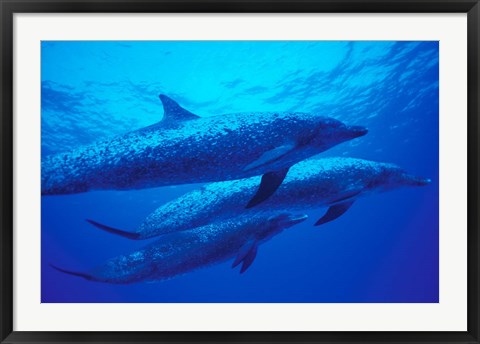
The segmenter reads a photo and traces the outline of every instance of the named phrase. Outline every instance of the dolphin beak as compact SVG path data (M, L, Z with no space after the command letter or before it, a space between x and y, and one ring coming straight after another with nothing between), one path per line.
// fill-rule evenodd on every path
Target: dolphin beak
M348 126L348 131L352 138L355 138L363 136L367 134L368 133L368 129L362 126L350 126L349 128Z
M401 180L403 180L402 184L408 186L424 186L429 184L433 181L429 178L426 178L409 174L405 172L401 178Z
M412 185L417 186L423 186L427 185L431 183L431 179L430 178L414 177L412 180Z

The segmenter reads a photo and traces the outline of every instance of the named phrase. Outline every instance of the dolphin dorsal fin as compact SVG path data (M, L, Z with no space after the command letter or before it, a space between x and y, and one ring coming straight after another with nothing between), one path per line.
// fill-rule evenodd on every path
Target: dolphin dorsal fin
M194 114L183 108L176 102L170 98L164 95L158 95L163 105L164 111L164 115L161 122L165 124L170 124L196 119L201 117Z

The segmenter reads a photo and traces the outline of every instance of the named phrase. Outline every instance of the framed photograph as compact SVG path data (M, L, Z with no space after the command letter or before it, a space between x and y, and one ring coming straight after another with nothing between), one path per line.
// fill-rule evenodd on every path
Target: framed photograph
M2 34L1 253L1 342L265 342L366 342L479 343L478 191L479 1L333 1L290 2L202 1L188 2L148 1L6 1L1 2Z

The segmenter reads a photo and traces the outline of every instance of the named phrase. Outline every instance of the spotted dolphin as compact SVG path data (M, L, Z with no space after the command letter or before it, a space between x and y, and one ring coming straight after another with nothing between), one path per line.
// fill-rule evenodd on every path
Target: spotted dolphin
M334 157L335 158L311 159L305 160L293 166L284 182L270 198L253 209L244 210L242 205L254 195L260 176L240 180L212 183L184 195L159 207L134 231L127 231L111 227L92 220L86 220L100 229L132 239L145 239L171 232L187 230L223 218L227 218L241 213L252 214L256 211L270 210L281 211L300 211L315 210L321 207L328 207L327 211L315 224L320 225L336 219L348 210L356 199L375 193L391 190L401 187L427 185L431 180L409 174L394 164L377 162L359 159Z
M42 195L67 194L85 192L91 190L123 190L183 184L223 181L262 175L257 192L246 207L252 207L268 198L282 182L291 166L298 162L348 140L365 135L368 130L359 126L348 126L337 120L312 113L288 112L267 112L226 114L201 118L183 108L167 96L160 95L165 114L159 123L111 139L47 157L42 160Z
M51 265L56 269L62 272L84 278L88 280L110 283L125 284L146 281L157 281L169 278L234 258L232 269L241 264L240 273L245 272L252 264L257 254L258 246L284 230L307 219L307 215L294 215L290 213L283 213L259 212L255 216L247 215L242 215L186 231L171 233L152 243L129 254L118 256L109 260L99 267L87 273L70 271Z

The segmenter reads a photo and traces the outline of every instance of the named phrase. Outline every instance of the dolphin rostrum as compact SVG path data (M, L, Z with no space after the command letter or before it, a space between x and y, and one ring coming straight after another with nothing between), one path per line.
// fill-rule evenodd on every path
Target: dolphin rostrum
M289 112L269 112L226 114L201 118L184 109L174 101L166 96L160 95L164 110L164 116L158 123L109 140L78 148L68 152L47 156L42 162L42 195L67 194L85 192L91 190L124 189L135 189L171 185L231 180L263 175L258 191L246 206L252 207L268 198L282 182L291 166L300 161L317 154L345 141L365 135L368 130L359 126L348 126L337 120L311 113Z
M232 268L242 263L240 273L245 272L253 262L257 253L258 246L279 233L284 229L292 226L305 220L308 216L286 213L258 212L255 216L247 215L242 215L186 231L171 233L148 245L129 254L118 256L87 273L70 271L52 265L56 270L93 281L122 284L146 281L156 281L169 278L192 271L199 268L222 262L235 257Z
M252 214L256 211L305 211L329 206L326 214L317 221L315 225L320 225L336 219L348 210L357 198L373 193L386 191L405 186L420 186L428 184L431 180L409 174L394 164L376 162L359 159L338 158L308 159L294 165L283 183L271 197L253 209L245 210L242 205L254 194L260 177L213 183L188 193L161 206L148 216L134 233L107 226L91 220L86 220L100 229L132 239L144 239L172 232L186 230L207 224L218 219L231 217L241 213Z

